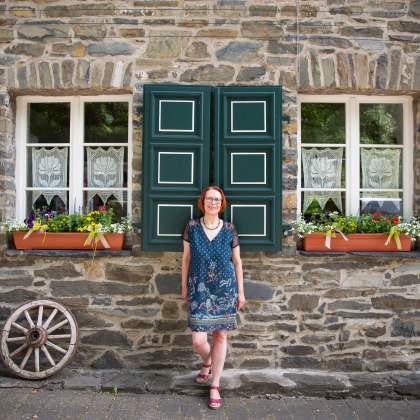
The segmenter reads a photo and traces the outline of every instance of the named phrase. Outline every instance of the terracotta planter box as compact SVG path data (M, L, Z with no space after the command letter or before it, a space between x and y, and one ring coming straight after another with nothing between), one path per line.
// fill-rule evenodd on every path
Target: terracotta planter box
M348 241L345 241L339 233L336 237L331 239L331 247L327 248L325 245L325 241L326 235L321 233L313 233L303 238L303 247L305 251L339 251L343 252L356 251L374 251L388 252L401 251L410 251L412 242L405 234L400 234L401 249L398 249L394 239L386 246L385 243L389 235L380 233L360 233L347 235Z
M21 250L37 249L52 250L92 250L95 248L90 244L85 246L84 243L88 237L88 233L72 232L62 232L32 233L28 238L24 239L24 237L27 232L13 232L13 236L16 249ZM101 250L121 250L123 246L125 237L125 233L110 233L104 235L111 248L105 248L100 240L97 244L96 249Z

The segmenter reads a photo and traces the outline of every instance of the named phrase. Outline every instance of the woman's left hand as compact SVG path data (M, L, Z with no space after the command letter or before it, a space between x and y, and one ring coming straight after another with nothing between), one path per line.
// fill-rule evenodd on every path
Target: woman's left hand
M238 309L240 309L244 306L246 302L245 295L243 293L239 293L238 296Z

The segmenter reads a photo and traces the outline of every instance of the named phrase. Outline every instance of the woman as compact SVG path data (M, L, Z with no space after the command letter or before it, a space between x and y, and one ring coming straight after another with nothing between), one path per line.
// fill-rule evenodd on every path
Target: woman
M196 382L201 384L206 383L211 373L211 381L209 407L213 409L219 409L222 403L219 393L220 389L219 385L227 352L227 331L236 328L236 311L244 306L245 302L243 283L243 275L238 236L233 225L220 219L218 214L223 212L226 206L226 200L223 192L218 186L210 186L203 191L198 202L199 209L204 213L203 217L191 220L187 223L183 236L184 249L182 263L182 296L189 304L188 324L192 332L193 348L201 356L203 364L200 372L196 378ZM213 333L213 346L212 349L207 339L207 333Z

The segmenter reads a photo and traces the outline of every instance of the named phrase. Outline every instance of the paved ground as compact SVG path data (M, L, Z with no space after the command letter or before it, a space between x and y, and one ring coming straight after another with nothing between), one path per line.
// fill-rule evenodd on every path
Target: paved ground
M370 419L393 420L420 420L420 400L392 400L344 399L332 400L302 397L297 398L287 397L278 399L230 397L224 399L223 407L217 411L210 410L207 406L207 398L202 396L134 394L122 393L111 393L84 391L35 389L26 388L21 389L14 388L10 389L0 389L0 420L26 419L49 420L64 419L109 420L168 419L174 420L195 419L260 420L289 419L302 420L311 419L330 420Z

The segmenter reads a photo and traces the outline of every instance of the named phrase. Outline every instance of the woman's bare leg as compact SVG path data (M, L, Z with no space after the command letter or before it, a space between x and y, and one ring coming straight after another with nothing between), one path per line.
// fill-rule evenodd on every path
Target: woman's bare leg
M227 330L222 330L218 331L213 331L213 348L211 353L212 365L212 380L211 385L216 386L220 386L220 380L223 370L226 357L227 349ZM210 392L210 398L218 399L220 396L218 391L211 389Z
M202 360L203 364L209 365L212 363L211 352L211 347L208 341L206 332L192 332L192 338L194 350L200 355ZM199 374L208 375L210 368L202 367Z

